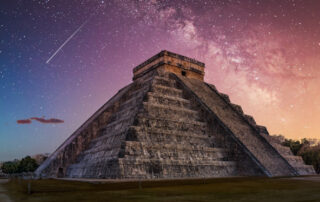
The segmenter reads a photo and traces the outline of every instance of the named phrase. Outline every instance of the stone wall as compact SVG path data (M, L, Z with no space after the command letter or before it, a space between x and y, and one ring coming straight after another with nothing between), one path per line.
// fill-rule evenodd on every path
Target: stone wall
M134 80L142 76L151 71L153 71L156 69L161 69L167 72L170 72L175 73L179 75L183 74L185 76L189 78L199 79L199 80L203 81L204 77L204 70L205 66L204 63L202 63L193 59L167 51L161 51L160 53L152 57L148 60L139 65L133 69L133 75L134 73L133 80Z
M211 111L211 115L217 118L233 138L242 148L250 158L268 176L285 176L298 175L297 171L291 166L285 158L281 156L279 152L263 137L260 134L261 131L249 124L238 111L234 109L229 100L223 97L224 95L219 94L203 82L194 79L190 79L172 74L172 76L179 80L183 87L197 97L198 101L206 107L208 111Z
M95 113L78 129L54 152L50 155L46 161L40 165L38 169L35 172L36 176L41 177L63 177L66 175L69 165L76 163L80 154L85 150L89 148L92 140L102 135L104 128L111 120L115 116L113 116L119 109L121 104L128 100L132 95L135 92L143 86L141 80L145 79L142 78L127 86L122 89Z

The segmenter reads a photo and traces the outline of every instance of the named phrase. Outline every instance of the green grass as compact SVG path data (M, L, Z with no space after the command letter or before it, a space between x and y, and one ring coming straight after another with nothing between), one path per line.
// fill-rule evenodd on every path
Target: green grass
M5 185L10 197L16 201L49 201L92 201L96 202L101 201L192 201L257 201L261 202L270 201L275 202L279 201L283 202L290 201L320 201L320 178L316 181L306 180L298 180L286 178L222 178L220 179L206 179L205 182L201 179L189 180L164 180L144 181L140 183L140 190L139 187L139 182L93 183L71 181L53 180L35 180L31 181L31 194L27 194L27 187L28 181L18 180L13 180Z

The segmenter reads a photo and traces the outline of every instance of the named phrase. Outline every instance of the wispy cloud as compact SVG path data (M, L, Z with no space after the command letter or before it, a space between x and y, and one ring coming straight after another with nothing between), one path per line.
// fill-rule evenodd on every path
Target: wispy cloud
M30 120L35 120L41 123L55 123L53 124L58 123L64 123L64 121L59 119L53 118L47 119L35 117L31 117L33 118L30 118Z
M33 119L34 120L35 120L41 123L48 124L55 124L64 123L64 121L60 119L52 118L48 119L36 117L32 117L28 119L17 120L17 123L20 124L31 124Z
M24 119L22 120L17 120L17 124L30 124L31 122L31 120L29 119Z

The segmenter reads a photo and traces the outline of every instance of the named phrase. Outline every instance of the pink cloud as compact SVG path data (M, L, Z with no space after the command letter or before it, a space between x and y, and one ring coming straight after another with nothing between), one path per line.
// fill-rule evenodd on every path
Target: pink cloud
M22 120L17 120L17 123L20 124L30 124L31 122L31 120L29 119L26 119Z
M60 123L64 123L64 121L59 119L53 118L47 119L35 117L31 117L33 118L30 118L30 120L35 120L41 123L51 123L55 124Z
M31 124L33 119L34 120L35 120L41 123L48 124L48 123L55 124L64 123L64 121L59 119L53 118L48 119L35 117L32 117L28 119L18 120L17 121L18 124Z

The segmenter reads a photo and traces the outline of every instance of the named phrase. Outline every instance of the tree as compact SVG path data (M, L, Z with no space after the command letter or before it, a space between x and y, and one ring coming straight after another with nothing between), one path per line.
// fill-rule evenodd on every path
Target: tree
M290 148L294 155L297 155L300 149L302 148L303 144L303 143L298 140L286 139L283 143L284 146L290 147Z
M314 168L317 173L320 173L320 147L318 146L314 147L305 148L301 151L299 151L298 155L302 156L302 157L306 164L313 165Z
M9 162L4 162L1 168L3 173L10 174L17 173L18 171L19 161L17 160Z
M19 173L24 172L32 172L36 170L38 166L38 164L37 164L35 159L34 159L29 156L27 156L21 160L18 167L18 171Z
M38 166L35 159L31 158L30 156L26 156L26 157L20 160L16 160L3 163L2 167L1 168L3 172L3 173L10 174L26 172L32 172L36 170Z

